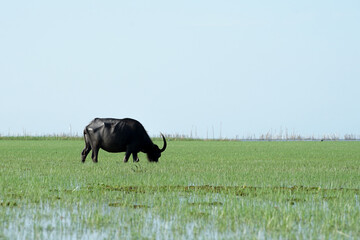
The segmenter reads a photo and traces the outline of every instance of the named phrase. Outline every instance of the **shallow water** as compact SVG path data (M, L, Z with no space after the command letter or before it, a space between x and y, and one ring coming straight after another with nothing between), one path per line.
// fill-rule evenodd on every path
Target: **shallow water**
M8 239L103 239L129 239L133 238L158 239L231 239L247 232L245 227L241 232L232 232L220 233L209 223L200 231L196 231L200 223L196 221L186 223L184 232L178 232L176 230L179 224L176 215L169 219L165 219L150 212L146 213L142 222L139 222L140 227L135 230L130 222L126 222L125 219L120 218L116 224L117 227L107 226L93 228L82 222L80 219L73 216L79 214L75 208L71 211L43 204L41 207L36 207L32 209L24 208L8 208L6 212L6 216L11 216L11 219L2 223L4 225L1 237ZM122 207L116 208L104 206L105 211L119 212L127 210ZM178 233L174 236L174 232Z
M229 200L226 195L222 195L218 193L213 194L180 196L175 203L179 209L187 209L191 213L195 214L186 221L173 209L167 214L163 215L164 210L150 204L145 207L142 206L141 201L128 204L110 205L106 203L90 204L76 203L64 206L61 202L43 202L36 204L22 204L12 207L2 208L4 218L1 224L3 231L0 236L6 239L132 239L238 239L241 235L242 239L270 239L274 236L266 228L266 223L249 224L238 223L235 229L230 228L219 231L219 221L225 221L229 219L219 217L226 207ZM257 199L239 196L234 196L231 203L239 209L273 209L285 213L293 211L301 211L303 202L278 206L278 202L271 200ZM313 235L316 228L311 223L299 222L291 229L296 236L306 238ZM326 200L308 202L309 214L320 209L324 212L329 212L329 206ZM359 205L358 198L356 194L357 208ZM281 238L281 234L277 234L275 238Z

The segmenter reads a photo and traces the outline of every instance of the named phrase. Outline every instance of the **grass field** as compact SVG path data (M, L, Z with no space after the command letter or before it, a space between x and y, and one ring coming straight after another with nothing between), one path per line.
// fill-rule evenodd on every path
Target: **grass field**
M360 142L250 142L228 141L168 141L168 148L157 163L148 163L145 154L139 154L140 163L122 163L124 153L112 154L100 150L99 163L93 164L89 155L84 165L79 157L85 143L79 139L6 139L0 139L0 239L164 239L360 239ZM160 139L157 144L163 146Z

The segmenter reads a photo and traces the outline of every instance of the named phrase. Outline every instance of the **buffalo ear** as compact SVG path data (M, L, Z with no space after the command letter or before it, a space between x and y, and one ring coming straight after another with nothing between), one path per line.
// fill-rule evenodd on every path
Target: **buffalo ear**
M167 143L165 138L163 134L161 133L162 138L164 143L163 148L159 151L164 152L167 146Z

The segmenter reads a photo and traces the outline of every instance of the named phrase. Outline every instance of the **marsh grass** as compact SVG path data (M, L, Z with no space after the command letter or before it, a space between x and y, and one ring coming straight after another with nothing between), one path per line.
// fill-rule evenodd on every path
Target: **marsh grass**
M150 239L237 239L270 238L303 239L313 238L340 239L347 238L354 239L360 236L360 199L360 142L255 142L209 141L171 141L158 164L148 163L144 154L139 155L140 163L122 163L123 154L112 154L101 151L98 164L93 164L89 157L84 165L80 161L80 153L83 147L83 140L73 139L27 139L0 140L0 238L16 239L62 239L66 238L83 239L108 239L121 238Z

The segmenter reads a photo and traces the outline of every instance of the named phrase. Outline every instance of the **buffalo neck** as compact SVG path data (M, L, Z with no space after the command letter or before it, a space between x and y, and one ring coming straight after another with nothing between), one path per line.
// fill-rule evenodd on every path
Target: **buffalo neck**
M154 145L152 141L148 135L146 137L145 135L144 142L142 152L147 153L152 151Z

